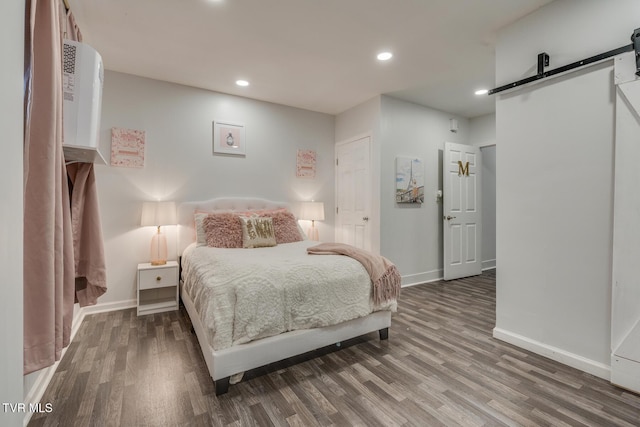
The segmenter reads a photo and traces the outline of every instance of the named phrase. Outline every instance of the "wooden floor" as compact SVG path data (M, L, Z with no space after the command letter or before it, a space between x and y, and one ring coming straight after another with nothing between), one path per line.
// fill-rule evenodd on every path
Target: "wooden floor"
M90 316L86 318L60 364L42 400L53 405L51 414L34 414L29 426L246 426L291 425L382 426L405 425L428 426L515 426L636 426L640 425L640 396L618 389L603 380L493 339L491 335L495 320L495 275L490 272L477 277L455 281L431 283L403 289L398 313L393 317L389 340L380 342L375 333L317 352L313 357L302 357L250 372L241 383L231 386L228 394L217 397L185 310L137 318L133 309Z

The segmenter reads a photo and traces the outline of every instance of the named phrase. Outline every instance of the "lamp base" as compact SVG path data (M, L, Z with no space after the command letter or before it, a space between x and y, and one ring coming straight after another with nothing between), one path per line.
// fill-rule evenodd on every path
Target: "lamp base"
M308 239L314 241L319 241L319 236L318 229L312 224L311 228L310 226L307 232Z
M164 234L160 232L160 227L158 227L158 233L153 236L150 247L151 248L150 255L150 261L151 265L165 265L167 261L167 243L166 238Z

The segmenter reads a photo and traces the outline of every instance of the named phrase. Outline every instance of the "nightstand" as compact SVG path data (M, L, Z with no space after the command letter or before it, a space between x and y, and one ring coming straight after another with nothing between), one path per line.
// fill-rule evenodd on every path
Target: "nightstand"
M179 302L179 288L178 265L177 261L168 261L163 265L153 265L149 263L144 263L138 264L137 273L137 316L167 311L177 310Z

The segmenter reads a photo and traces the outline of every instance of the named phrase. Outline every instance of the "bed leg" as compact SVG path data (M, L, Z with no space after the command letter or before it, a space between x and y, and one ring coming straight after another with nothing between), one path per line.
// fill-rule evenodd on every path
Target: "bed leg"
M383 340L387 340L388 338L389 333L389 329L388 327L379 330L379 336L381 341Z
M230 377L226 377L214 381L215 388L215 392L216 396L218 396L227 393L229 388L230 381Z

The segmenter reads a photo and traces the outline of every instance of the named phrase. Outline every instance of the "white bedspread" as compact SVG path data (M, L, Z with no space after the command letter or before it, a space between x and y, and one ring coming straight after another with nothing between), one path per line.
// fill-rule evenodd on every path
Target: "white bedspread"
M318 242L303 241L267 248L245 249L229 249L189 246L182 257L184 289L191 297L203 324L207 329L209 342L215 351L287 331L333 325L359 317L365 316L376 310L396 310L397 304L393 301L375 308L371 302L371 281L366 271L360 263L348 257L338 255L316 256L306 254L306 248Z

